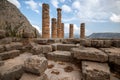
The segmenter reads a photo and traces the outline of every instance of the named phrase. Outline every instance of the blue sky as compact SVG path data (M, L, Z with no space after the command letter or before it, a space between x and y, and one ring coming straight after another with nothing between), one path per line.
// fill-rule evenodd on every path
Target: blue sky
M36 27L40 33L42 29L41 25L42 27L42 3L46 3L49 4L50 8L50 18L57 18L57 15L56 8L62 8L62 21L65 25L65 33L68 33L69 31L69 24L74 24L74 34L79 34L80 30L80 23L84 22L86 25L86 35L90 35L91 33L104 32L119 32L120 34L120 0L7 0L10 2L17 6L17 7L27 18L34 27ZM51 27L51 22L50 24L50 29Z

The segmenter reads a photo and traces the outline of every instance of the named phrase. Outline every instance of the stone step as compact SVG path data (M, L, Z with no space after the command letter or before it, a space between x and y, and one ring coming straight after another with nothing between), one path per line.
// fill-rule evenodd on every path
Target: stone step
M73 44L57 44L56 47L57 45L57 50L62 51L70 51L72 47L73 48L78 48L80 46Z
M71 51L72 51L72 55L76 58L80 60L85 60L94 61L103 62L107 62L108 60L108 55L100 50L99 50L95 48L88 48L82 47L80 48L72 48Z
M111 67L118 72L120 72L120 48L101 48L101 50L108 54L109 60L107 60L111 63Z
M25 60L33 54L28 53L24 53L19 56L15 58L6 60L4 61L4 65L2 66L0 66L0 80L19 80L19 79L22 75L23 74L23 70L22 66L23 66Z
M24 73L20 79L18 80L48 80L48 79L46 74L44 74L40 76L35 75L27 73Z
M104 63L91 62L87 61L82 61L82 70L83 80L110 80L110 72L108 64Z
M23 44L19 42L13 42L9 44L7 44L5 45L5 49L6 51L15 50L21 50L23 46Z
M47 59L48 59L56 61L67 61L68 62L73 60L73 58L70 52L68 51L53 51L55 52L51 52L47 54Z
M8 51L6 52L0 53L1 60L5 60L13 58L17 56L19 56L20 52L20 50L10 50L12 51Z

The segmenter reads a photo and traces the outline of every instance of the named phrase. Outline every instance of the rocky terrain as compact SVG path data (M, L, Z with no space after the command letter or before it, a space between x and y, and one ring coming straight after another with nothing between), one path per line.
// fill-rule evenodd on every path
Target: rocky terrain
M37 30L38 29L36 29L33 27L32 26L26 18L17 8L17 7L6 0L0 0L0 38L7 36L8 37L40 37L40 35Z

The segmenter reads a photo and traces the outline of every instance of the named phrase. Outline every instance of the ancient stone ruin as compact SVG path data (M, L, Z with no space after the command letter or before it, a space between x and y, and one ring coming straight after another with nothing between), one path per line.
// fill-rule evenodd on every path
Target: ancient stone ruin
M6 36L6 32L3 31L5 30L0 29L0 33L5 34L3 35L0 34L0 80L120 80L120 39L93 39L85 38L85 23L81 24L81 38L77 39L73 38L73 27L71 28L70 33L70 38L66 39L64 37L64 30L63 28L64 24L61 24L61 20L55 19L57 18L52 18L52 38L50 38L49 27L49 5L47 4L43 4L44 9L43 10L43 15L42 20L43 18L43 24L42 29L44 34L42 34L42 38L20 37L14 36ZM15 6L8 2L4 0L0 0L0 4L2 4L5 2L6 5L12 5L8 7L10 8L13 6L16 8ZM60 14L61 16L61 9L58 8L59 14L59 19L61 19ZM6 8L4 7L6 6L2 5L2 7ZM60 23L60 26L56 25ZM61 29L61 34L60 32L58 33ZM1 6L0 8L1 11ZM59 38L58 36L59 33Z

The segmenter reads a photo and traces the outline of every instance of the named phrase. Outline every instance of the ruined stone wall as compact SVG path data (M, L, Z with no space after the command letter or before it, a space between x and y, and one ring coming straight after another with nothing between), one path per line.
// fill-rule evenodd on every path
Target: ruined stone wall
M81 27L80 32L80 38L85 38L85 23L81 23L81 25L80 29Z
M50 19L49 12L49 5L44 3L43 5L42 3L42 38L50 38L50 34L49 23L50 23L49 20Z
M52 38L57 38L57 25L56 18L52 18L52 27L51 25L52 33Z
M69 31L69 38L74 38L73 31L73 24L70 24Z

